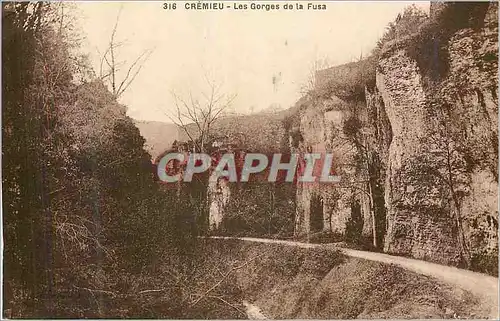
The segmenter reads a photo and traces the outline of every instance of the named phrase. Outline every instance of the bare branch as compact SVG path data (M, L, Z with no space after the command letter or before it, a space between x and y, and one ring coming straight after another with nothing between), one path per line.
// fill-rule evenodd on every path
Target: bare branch
M236 266L232 268L217 282L196 300L191 303L190 306L193 306L200 302L204 297L208 296L208 294L214 290L219 286L223 283L222 282L234 272L239 269L243 268L258 258L266 254L266 252L256 256L242 264L243 265Z
M212 296L210 295L206 297L218 300L222 302L230 307L234 309L244 316L246 317L247 316L246 312L245 312L236 306L230 303L221 297L217 296Z
M219 93L221 86L216 84L205 74L204 76L209 88L208 92L201 92L200 94L204 100L200 104L200 101L194 97L192 92L189 92L188 97L185 99L173 91L171 93L174 101L175 109L171 114L165 113L173 123L182 128L192 142L194 142L197 148L202 151L205 149L207 141L210 137L210 132L212 124L221 116L222 112L228 108L233 102L236 96L234 95L228 97L224 94ZM190 132L185 122L194 124L199 132L195 140L194 133Z
M138 57L130 66L128 70L126 75L123 80L120 84L117 90L116 96L118 97L125 92L130 85L135 79L138 74L141 70L144 64L149 58L153 51L151 50L147 50L142 53ZM141 61L141 59L143 60L131 77L131 72L136 65Z
M137 293L139 294L143 294L157 292L161 292L166 290L164 289L152 289L150 290L144 290Z
M145 50L130 64L124 77L120 82L118 79L118 72L122 67L126 65L126 61L119 61L116 49L121 47L124 43L123 41L117 42L116 40L116 36L123 6L122 4L119 10L111 34L109 44L100 60L99 73L99 77L101 80L108 79L111 87L111 90L115 98L119 98L129 87L134 81L144 65L149 58L153 51L152 49ZM104 71L104 66L106 63L108 71Z
M176 108L176 115L174 116L170 115L167 113L163 112L172 122L180 128L182 128L187 135L191 141L195 142L196 145L198 145L193 138L190 133L183 121L182 119L183 117L180 106L179 105L175 95L174 96L174 100Z
M111 59L111 63L110 67L112 72L111 75L112 79L111 81L113 94L116 96L116 72L115 67L116 69L115 60L115 50L114 52L115 47L114 40L115 42L115 37L120 17L122 9L123 9L123 4L120 8L116 18L115 24L112 31L109 48L110 48ZM110 64L109 63L106 58L107 63Z
M79 287L75 285L73 287L77 289L85 290L90 292L93 293L95 292L100 293L108 294L114 296L116 296L116 293L111 291L96 289L92 289L83 287Z

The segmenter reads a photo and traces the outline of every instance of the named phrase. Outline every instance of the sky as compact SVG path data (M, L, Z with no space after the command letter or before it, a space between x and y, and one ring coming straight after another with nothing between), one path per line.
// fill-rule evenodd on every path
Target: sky
M171 122L167 116L175 107L172 92L181 97L199 97L208 91L207 79L221 87L221 93L236 96L231 109L237 113L257 112L273 104L286 108L291 107L300 97L301 88L307 83L314 62L320 60L336 65L354 61L369 54L389 23L412 2L313 2L326 4L327 10L289 10L269 11L243 10L201 11L185 10L183 1L178 2L176 10L163 10L163 2L88 2L77 2L79 17L78 24L85 38L83 52L88 54L95 69L99 69L101 55L106 50L117 15L121 11L116 34L117 41L124 42L117 54L118 60L123 62L122 70L118 74L120 80L128 67L145 49L153 51L132 84L119 100L128 107L128 116L136 119ZM429 2L419 2L416 5L428 11ZM278 4L282 6L284 2L260 1L260 3ZM242 4L251 4L246 1L238 1ZM307 6L307 1L300 2Z

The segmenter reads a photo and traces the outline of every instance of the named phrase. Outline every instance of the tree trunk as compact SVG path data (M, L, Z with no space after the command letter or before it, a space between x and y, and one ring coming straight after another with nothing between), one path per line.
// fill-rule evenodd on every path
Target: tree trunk
M374 248L377 249L378 247L377 237L376 222L373 194L371 182L368 182L369 192L369 198L370 202L369 202L371 218L372 220L372 226L373 244Z
M460 251L463 260L466 265L466 268L469 268L471 264L469 252L467 248L465 237L461 220L460 202L459 202L454 186L453 172L453 168L451 162L451 154L450 149L449 142L446 143L447 153L447 160L448 180L448 184L450 188L452 198L455 209L455 213L454 217L456 222L458 243L459 243Z
M376 250L378 248L377 233L377 223L375 213L375 205L373 195L372 181L371 168L371 161L370 154L366 149L365 152L366 169L368 173L368 183L369 201L370 211L372 222L372 227L373 245Z

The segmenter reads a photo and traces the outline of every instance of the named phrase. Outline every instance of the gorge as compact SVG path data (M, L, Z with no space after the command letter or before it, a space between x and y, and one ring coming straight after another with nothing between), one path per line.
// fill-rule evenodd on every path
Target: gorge
M281 196L275 196L276 186L259 184L258 188L245 187L245 192L233 184L211 185L207 194L217 222L232 220L232 211L262 212L262 216L267 216L268 232L281 233L275 225L288 224L286 235L301 239L308 239L322 233L349 240L367 245L368 249L497 274L498 222L497 198L498 186L497 71L498 5L494 3L431 3L429 16L424 17L410 10L397 19L369 57L353 62L317 71L315 75L315 86L290 109L269 114L260 114L223 118L214 123L214 131L228 143L250 152L333 153L337 173L343 178L339 184L300 184L284 187ZM233 223L237 225L246 220L241 213ZM179 140L189 140L180 129ZM285 216L288 223L276 223Z

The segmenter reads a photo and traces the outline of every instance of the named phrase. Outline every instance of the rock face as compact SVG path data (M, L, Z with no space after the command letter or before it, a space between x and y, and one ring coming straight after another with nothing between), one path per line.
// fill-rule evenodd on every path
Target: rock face
M334 153L334 166L338 175L344 178L348 177L354 180L357 170L351 166L343 166L352 164L356 155L353 151L355 147L342 131L342 125L350 116L349 103L336 96L331 96L326 99L313 101L301 115L300 124L300 130L304 139L295 150L300 153ZM345 234L351 215L353 204L361 205L366 203L365 195L359 191L353 190L348 193L344 192L343 188L336 184L323 184L316 182L314 183L299 183L297 187L297 214L295 235L300 236L322 231L330 231L334 234L341 235ZM369 216L361 219L367 225L366 230L369 235L371 229Z
M225 180L221 179L217 180L209 180L208 189L209 215L209 230L213 231L217 231L220 227L223 219L224 213L226 209L231 196L231 191L229 187L229 183Z
M482 19L482 26L459 29L452 34L445 49L448 53L448 72L430 86L423 80L433 71L427 71L403 49L391 48L379 62L377 76L377 89L381 93L392 130L392 141L389 147L387 160L388 168L386 179L387 233L384 246L385 251L446 263L484 264L484 262L473 262L485 255L496 255L498 240L497 236L498 148L496 74L498 49L497 4L490 4L484 17L472 17Z
M327 70L335 81L334 87L320 97L311 97L301 113L300 130L304 139L299 148L334 153L343 182L337 186L310 186L297 189L296 234L314 232L312 221L314 201L320 199L324 223L321 228L342 234L355 233L371 239L375 246L386 252L444 263L491 271L495 269L498 252L498 164L498 105L497 101L498 41L498 5L494 3L454 4L432 5L429 24L424 26L417 34L386 44L375 62L376 72L367 71L366 62L360 62L358 72L351 62L348 67L344 66L335 67ZM360 74L364 80L360 83L353 74ZM364 93L351 88L362 85ZM458 18L453 22L449 19L450 15ZM323 71L321 79L328 78Z

